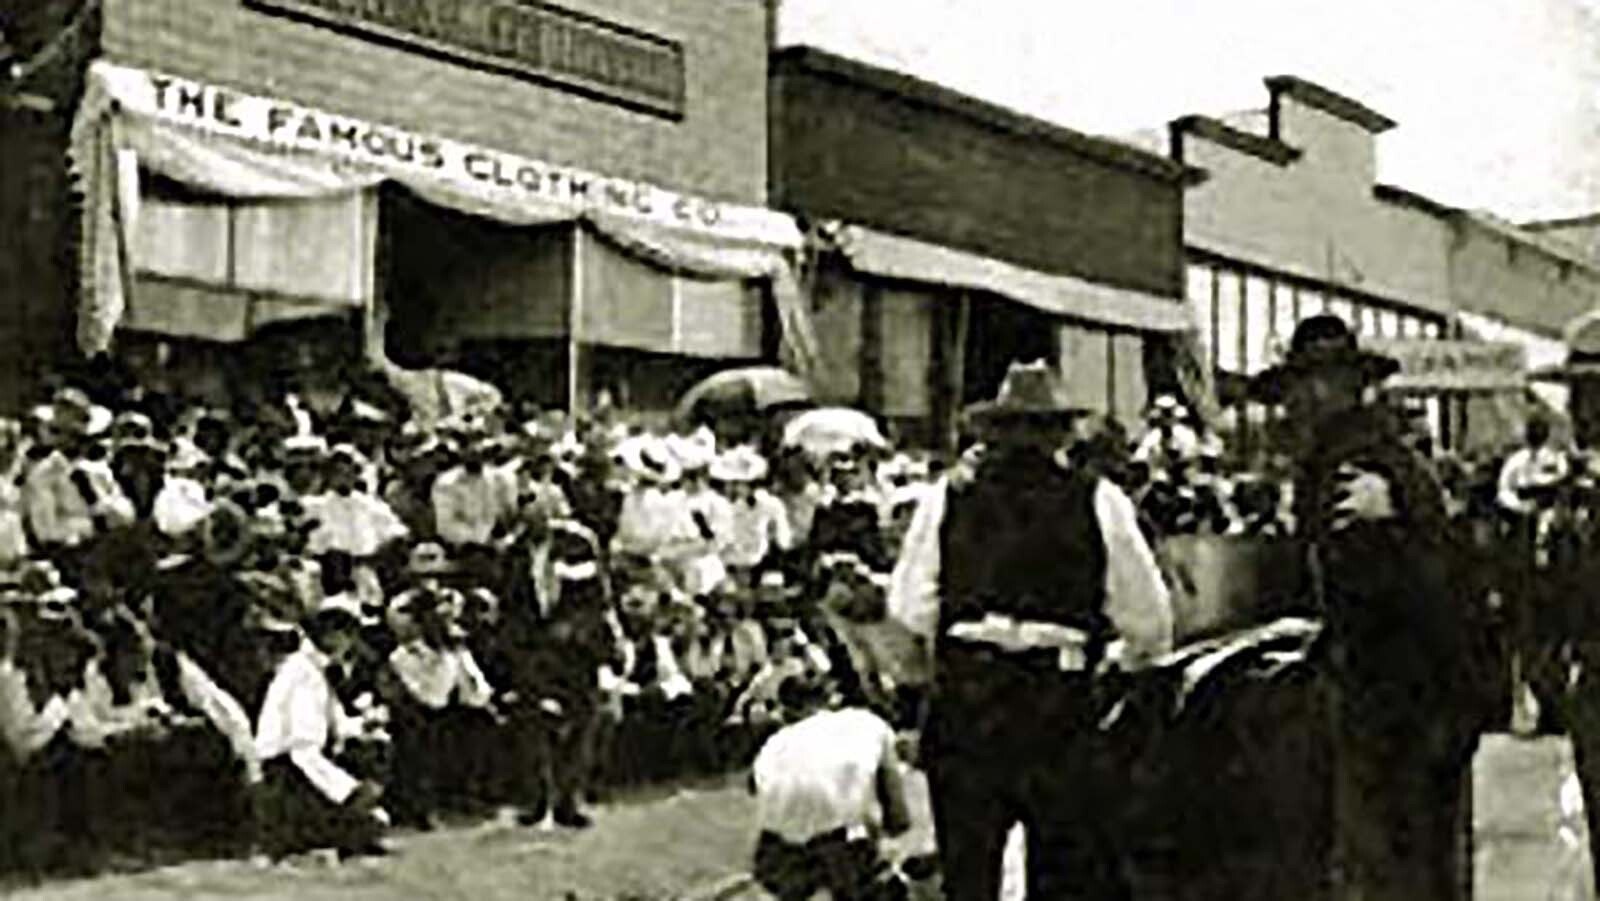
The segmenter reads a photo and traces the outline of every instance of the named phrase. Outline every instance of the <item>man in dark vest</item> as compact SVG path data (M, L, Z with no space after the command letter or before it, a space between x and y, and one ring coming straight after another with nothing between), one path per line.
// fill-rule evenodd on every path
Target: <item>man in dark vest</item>
M1256 399L1284 405L1294 436L1296 537L1306 546L1326 626L1333 789L1335 898L1366 901L1464 898L1462 824L1467 772L1476 736L1488 708L1479 650L1473 642L1471 600L1450 579L1452 552L1444 494L1428 461L1417 453L1398 417L1371 397L1376 386L1399 369L1395 360L1362 350L1342 318L1321 314L1299 323L1284 362L1257 375L1251 386Z
M895 617L932 640L936 673L922 746L929 779L946 897L954 901L991 901L999 894L1003 846L1014 823L1023 823L1027 836L1029 898L1110 901L1131 896L1115 833L1118 805L1126 802L1126 777L1107 751L1103 681L1113 669L1140 669L1172 648L1173 618L1168 591L1137 523L1134 505L1121 489L1086 468L1071 465L1068 452L1081 411L1070 406L1056 372L1044 363L1012 366L995 401L977 405L967 412L984 443L970 472L954 474L931 490L913 518L891 586L890 608Z

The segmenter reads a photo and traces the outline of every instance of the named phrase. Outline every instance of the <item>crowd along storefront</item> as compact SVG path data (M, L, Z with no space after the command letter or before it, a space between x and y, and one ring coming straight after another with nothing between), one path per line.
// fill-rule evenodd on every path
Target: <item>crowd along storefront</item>
M638 0L425 0L404 4L352 4L306 0L85 0L96 23L98 57L83 69L86 88L72 109L70 164L85 200L78 227L77 345L87 354L108 349L186 389L252 387L265 364L336 377L351 368L447 367L468 370L540 405L583 406L603 393L632 406L668 407L677 389L721 366L781 359L804 371L811 353L792 271L802 238L793 220L766 208L766 65L773 21L766 5Z
M820 388L829 399L863 407L893 422L907 440L948 446L961 407L994 394L1010 362L1045 359L1059 365L1077 404L1132 426L1141 417L1151 391L1174 388L1180 337L1194 331L1194 317L1183 301L1182 192L1195 173L1167 159L1022 115L919 80L807 47L790 47L776 53L772 70L771 205L801 218L811 239L806 294L818 339Z
M585 382L628 393L630 372L653 356L711 361L758 359L775 353L776 310L796 304L790 259L801 238L791 219L761 208L729 204L317 110L281 100L103 62L95 64L74 134L73 157L87 188L79 342L85 353L109 348L116 328L236 343L261 330L305 320L360 321L371 359L383 361L387 342L403 364L484 364L498 343L519 346L491 375L522 380L514 386L543 404L584 404ZM454 347L429 342L440 335L456 340ZM645 396L644 403L664 406L671 399Z

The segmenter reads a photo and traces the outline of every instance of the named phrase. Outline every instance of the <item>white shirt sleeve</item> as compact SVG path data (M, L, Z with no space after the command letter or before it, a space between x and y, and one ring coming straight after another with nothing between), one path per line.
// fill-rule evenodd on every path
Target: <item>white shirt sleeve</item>
M260 774L260 766L248 716L239 702L217 684L196 664L186 655L179 653L177 657L180 688L186 698L227 740L235 755L246 766L248 782L258 781Z
M435 527L439 538L449 545L457 545L470 542L473 537L471 518L468 512L462 508L460 493L456 486L456 480L447 473L437 478L431 490L431 501L435 516Z
M1174 643L1174 616L1170 595L1152 550L1139 527L1135 508L1130 498L1112 482L1101 480L1095 493L1094 505L1106 552L1106 612L1125 643L1124 667L1138 669L1171 650Z
M480 709L488 707L493 696L493 688L470 650L461 650L459 654L459 672L458 699L462 705Z
M1518 494L1518 489L1522 487L1525 473L1532 461L1532 453L1523 448L1512 454L1503 465L1499 476L1497 498L1500 505L1511 512L1526 513L1531 511L1532 505Z
M325 747L335 735L335 705L325 679L312 668L297 661L280 669L269 688L260 724L261 756L266 761L285 750L291 762L307 777L320 793L336 804L343 804L358 787L358 780L333 762L325 753Z
M916 634L932 639L938 627L939 611L938 582L940 562L939 534L945 512L948 493L948 482L942 479L924 493L911 519L889 585L887 604L889 616Z

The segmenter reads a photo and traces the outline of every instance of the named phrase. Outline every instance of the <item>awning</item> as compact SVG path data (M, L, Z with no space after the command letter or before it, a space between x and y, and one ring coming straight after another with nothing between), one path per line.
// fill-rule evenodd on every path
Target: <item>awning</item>
M309 198L370 189L383 182L395 182L440 206L522 227L581 220L633 254L663 268L709 278L771 279L790 354L801 369L815 356L792 264L803 237L791 217L762 207L741 206L353 118L269 97L248 95L218 86L99 61L93 64L73 128L72 163L86 196L78 344L87 354L106 349L121 317L131 283L126 251L137 212L139 171L148 171L218 194L249 200Z
M992 293L1051 314L1108 326L1148 332L1178 333L1193 329L1196 325L1188 306L1179 297L1168 298L1093 282L1070 276L1049 274L1017 266L996 259L848 224L838 229L834 244L856 271L882 277L940 284Z

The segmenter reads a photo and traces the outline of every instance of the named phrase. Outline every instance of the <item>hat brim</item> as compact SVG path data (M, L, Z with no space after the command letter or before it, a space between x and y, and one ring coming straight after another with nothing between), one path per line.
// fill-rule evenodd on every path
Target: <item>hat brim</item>
M1091 409L1080 407L1035 407L1004 404L993 401L985 401L968 406L963 412L963 416L969 423L999 425L1056 425L1069 423L1092 414Z
M1282 400L1284 388L1291 382L1317 372L1333 369L1357 369L1368 384L1378 383L1399 373L1401 366L1397 359L1381 354L1357 349L1343 349L1336 353L1319 355L1315 357L1289 360L1263 370L1250 378L1246 387L1246 395L1249 400L1265 403L1278 403Z

